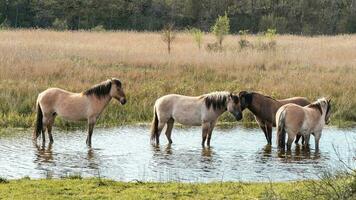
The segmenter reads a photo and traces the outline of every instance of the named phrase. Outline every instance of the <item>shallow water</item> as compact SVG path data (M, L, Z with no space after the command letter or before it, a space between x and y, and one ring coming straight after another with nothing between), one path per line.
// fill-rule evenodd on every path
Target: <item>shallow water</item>
M343 166L339 159L343 160L347 165L355 167L356 129L325 128L320 143L320 152L316 153L313 148L314 144L312 136L311 141L311 151L306 151L293 145L291 155L281 154L277 149L275 143L271 148L267 146L263 133L258 129L247 129L240 127L225 129L215 128L212 139L212 147L204 149L201 146L201 131L199 127L193 128L181 128L175 127L172 135L173 143L169 148L164 134L161 135L161 144L159 148L151 146L149 142L149 126L128 126L109 129L95 129L92 141L94 147L88 148L85 144L86 134L84 130L72 131L64 131L54 130L54 144L42 147L32 143L30 130L26 131L10 130L0 134L0 177L13 179L28 176L32 178L60 177L79 174L85 177L99 176L116 180L129 181L173 181L196 182L225 181L283 181L316 178L325 170L336 170Z

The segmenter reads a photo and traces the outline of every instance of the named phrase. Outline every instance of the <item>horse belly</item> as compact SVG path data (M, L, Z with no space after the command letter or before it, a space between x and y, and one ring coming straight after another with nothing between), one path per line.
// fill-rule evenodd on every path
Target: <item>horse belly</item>
M83 105L84 103L73 101L69 101L65 103L61 103L61 104L57 106L56 112L58 116L62 117L64 119L72 121L82 121L87 119L87 109L85 105Z
M187 112L173 112L173 114L172 116L175 121L181 124L191 126L200 126L201 124L201 117L199 113L190 111L185 111ZM182 111L181 109L180 111Z

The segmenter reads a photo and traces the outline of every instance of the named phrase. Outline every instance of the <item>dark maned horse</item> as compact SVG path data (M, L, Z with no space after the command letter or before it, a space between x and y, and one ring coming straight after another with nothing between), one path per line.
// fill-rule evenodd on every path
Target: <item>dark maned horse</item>
M257 122L264 133L268 144L272 144L272 127L276 127L275 116L278 109L283 105L290 103L294 103L301 106L305 106L311 103L304 97L294 97L286 99L278 100L272 98L261 94L256 92L241 91L239 94L241 109L242 112L246 107L253 113ZM299 134L296 141L297 144L301 136Z
M119 79L113 78L96 85L89 89L81 93L74 93L58 88L50 88L40 93L38 96L36 105L37 109L37 113L36 126L33 135L33 139L36 140L42 132L42 137L43 145L45 142L45 132L47 128L50 143L53 143L52 130L52 126L57 115L67 120L75 121L88 120L88 134L86 144L91 147L91 139L94 126L101 113L111 100L113 98L117 99L122 105L126 103L126 97L121 83Z

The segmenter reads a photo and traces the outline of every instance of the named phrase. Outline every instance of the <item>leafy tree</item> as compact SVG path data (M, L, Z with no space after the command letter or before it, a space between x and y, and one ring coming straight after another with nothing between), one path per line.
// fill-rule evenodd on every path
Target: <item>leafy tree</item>
M229 34L230 29L229 20L229 19L226 13L225 14L224 16L219 16L216 21L213 27L211 28L213 33L216 37L217 41L221 48L223 40L226 35Z
M200 29L194 28L193 27L190 31L193 37L193 38L197 45L200 50L201 48L201 47L203 40L203 33Z

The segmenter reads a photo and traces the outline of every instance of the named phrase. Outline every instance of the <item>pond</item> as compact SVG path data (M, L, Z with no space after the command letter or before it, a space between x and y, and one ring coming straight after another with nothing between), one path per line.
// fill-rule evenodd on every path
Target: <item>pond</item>
M73 175L80 175L84 177L100 177L123 181L157 181L161 182L172 181L195 182L230 181L284 181L317 178L327 170L337 170L345 164L355 167L356 157L356 129L339 129L331 127L325 128L320 143L320 151L315 153L313 137L311 139L311 150L307 151L293 144L291 154L281 154L276 147L275 142L271 147L267 146L263 133L257 128L248 129L239 126L231 128L216 128L213 133L212 140L212 147L203 149L201 145L201 131L200 127L186 128L175 127L172 134L173 144L169 146L164 134L161 135L161 144L158 148L150 145L149 126L126 126L114 128L106 129L95 128L92 141L94 147L88 148L85 143L86 135L86 130L66 131L54 130L54 145L39 146L33 143L31 139L32 130L7 130L0 134L0 177L15 179L27 176L32 178L61 177Z

